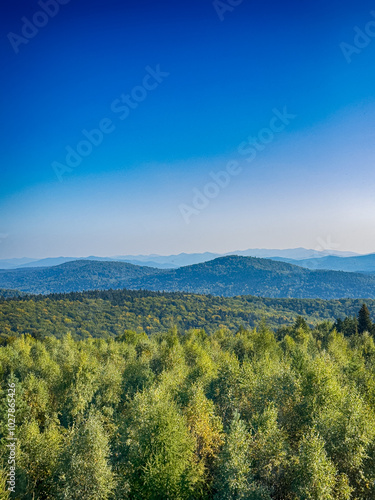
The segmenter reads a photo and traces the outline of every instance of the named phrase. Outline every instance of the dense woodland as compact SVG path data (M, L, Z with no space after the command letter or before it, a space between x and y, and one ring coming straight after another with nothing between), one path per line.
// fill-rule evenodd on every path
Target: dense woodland
M349 316L355 317L363 302L355 299L345 299L328 301L316 299L274 299L246 296L230 298L179 293L164 293L143 291L109 290L64 294L54 294L47 296L30 296L4 300L0 298L0 343L8 337L29 334L36 338L53 335L59 338L70 332L74 339L93 337L114 337L120 335L126 330L143 331L149 334L166 332L175 325L181 332L194 328L204 328L209 335L221 328L226 328L234 333L241 327L246 329L255 327L264 321L274 330L293 324L298 315L302 315L310 326L322 320L334 321ZM371 314L375 315L375 300L365 300Z
M7 456L6 400L8 384L16 384L17 464L16 499L132 499L137 500L228 499L375 499L375 347L372 322L367 307L363 305L358 318L349 317L334 324L327 321L310 328L302 317L274 333L263 324L256 329L239 328L236 334L222 328L208 335L202 328L181 332L176 328L152 336L127 330L115 338L74 340L70 334L38 340L29 335L9 337L0 351L1 388L0 415L0 445L3 457ZM5 487L6 465L4 461L0 474L0 498L8 499Z
M250 295L279 298L283 297L337 299L344 297L351 298L375 298L375 274L356 273L325 270L311 270L287 263L266 259L231 255L205 262L176 269L159 269L122 262L104 262L84 260L72 261L56 266L40 268L23 268L12 270L0 270L0 287L38 294L63 293L92 290L123 289L181 292L208 294L229 297L241 295Z

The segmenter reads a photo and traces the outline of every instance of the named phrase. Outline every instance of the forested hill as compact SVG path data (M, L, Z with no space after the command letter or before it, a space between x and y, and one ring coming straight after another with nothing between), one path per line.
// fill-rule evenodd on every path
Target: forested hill
M226 256L202 263L171 270L164 270L118 262L76 261L48 268L19 269L10 271L0 271L0 287L15 289L31 293L60 293L83 290L116 288L145 289L155 291L183 291L191 293L210 294L222 296L252 295L270 297L320 298L327 299L350 298L375 298L375 276L355 273L321 270L311 270L283 262L250 257Z
M244 295L248 294L273 298L280 297L336 299L345 297L352 298L375 298L375 277L362 274L320 270L309 270L288 263L259 258L235 256L227 256L203 263L168 271L165 275L156 274L149 276L141 281L140 287L151 290L180 291L228 296Z
M107 262L84 260L77 260L51 267L8 270L0 270L0 288L6 288L15 289L30 293L39 293L43 294L54 293L61 293L94 289L124 288L143 277L154 273L163 272L158 269L144 266L140 266L122 262Z
M273 330L293 324L298 316L303 316L309 325L314 326L318 321L328 320L333 322L338 318L355 317L364 301L356 299L327 300L315 299L277 299L243 296L230 298L179 293L167 293L143 291L115 290L74 292L67 294L60 294L31 296L15 299L0 299L0 339L27 334L40 338L51 336L61 338L69 332L76 338L97 337L116 337L128 329L149 334L166 332L174 325L181 331L202 327L207 333L212 334L222 327L234 333L241 328L250 328L258 325L264 320ZM365 301L373 318L375 318L375 300L369 299Z
M21 292L17 290L13 290L5 289L0 288L0 297L6 298L17 297L21 297L27 295L23 292Z

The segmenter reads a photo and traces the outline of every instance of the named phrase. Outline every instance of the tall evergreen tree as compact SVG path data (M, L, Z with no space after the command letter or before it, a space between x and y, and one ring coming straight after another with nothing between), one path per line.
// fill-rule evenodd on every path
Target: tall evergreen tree
M373 327L368 308L366 304L363 304L358 314L358 329L359 333L363 333L365 331L371 332Z

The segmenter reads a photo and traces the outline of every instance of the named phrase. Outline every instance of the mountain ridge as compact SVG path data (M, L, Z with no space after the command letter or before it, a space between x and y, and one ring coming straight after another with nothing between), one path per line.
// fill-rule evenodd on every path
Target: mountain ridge
M359 255L352 252L327 250L320 251L299 247L290 249L262 249L258 248L254 249L240 250L224 253L202 252L204 253L187 253L183 252L179 254L165 255L152 254L148 255L120 255L109 257L101 257L92 255L88 257L49 257L41 259L32 259L28 258L16 259L0 259L0 269L11 269L31 267L48 267L71 261L78 260L117 261L125 262L159 268L175 268L205 262L214 258L232 255L248 256L264 258L271 258L275 260L282 260L287 259L296 260L312 258L322 258L328 255L353 256Z
M375 276L337 271L311 270L285 262L253 257L225 256L201 263L174 269L160 269L121 262L78 260L47 268L32 268L0 271L0 288L15 289L29 293L64 293L73 291L102 290L113 288L143 289L154 291L175 291L223 296L250 295L277 298L285 297L334 299L341 298L375 298Z
M327 269L339 271L372 273L375 272L375 253L364 255L347 257L333 256L329 256L318 258L297 260L293 259L286 259L280 258L280 260L303 267L310 269Z

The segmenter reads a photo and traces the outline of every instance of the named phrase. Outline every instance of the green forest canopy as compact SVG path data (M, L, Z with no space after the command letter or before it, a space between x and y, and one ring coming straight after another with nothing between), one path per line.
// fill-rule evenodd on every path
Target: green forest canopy
M375 499L375 346L373 336L366 331L358 333L358 325L367 323L367 311L363 310L353 332L339 333L331 323L324 322L311 329L301 317L275 334L262 324L258 329L240 329L236 334L219 328L210 335L200 328L181 333L175 329L150 335L127 331L116 338L75 340L68 334L59 339L51 336L39 341L28 334L10 338L0 350L0 446L2 458L7 455L6 400L8 384L16 384L17 455L16 499L98 499L169 500L300 499ZM12 304L17 315L23 314L23 304L46 305L47 301L5 301L2 306ZM0 499L8 499L5 487L6 466L0 467ZM58 306L60 300L43 299Z
M69 331L74 338L101 337L113 337L121 334L126 330L143 331L148 334L168 331L171 327L176 326L183 332L192 328L204 328L207 333L212 333L217 329L225 327L235 333L240 327L252 328L265 319L268 326L275 330L283 326L292 325L298 315L302 315L311 326L323 320L333 321L357 314L363 302L369 307L371 314L375 314L375 300L342 299L329 301L317 299L273 299L249 296L229 298L181 293L166 293L142 291L110 290L42 296L30 296L13 299L0 299L0 338L28 333L37 337L52 335L60 338Z

